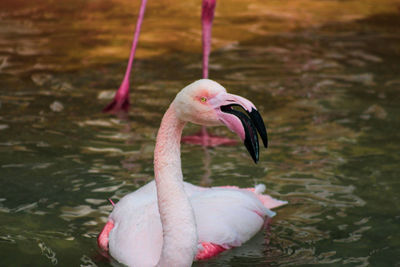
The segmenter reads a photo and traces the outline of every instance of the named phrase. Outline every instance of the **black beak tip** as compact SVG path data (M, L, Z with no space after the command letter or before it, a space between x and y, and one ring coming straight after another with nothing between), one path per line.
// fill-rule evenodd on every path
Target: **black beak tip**
M257 136L253 136L252 138L249 137L245 139L244 144L248 151L250 155L256 165L259 159L259 148ZM248 131L246 129L246 131L248 135Z
M259 159L258 160L258 156L257 158L253 157L253 160L255 164L257 164Z
M233 105L221 106L221 111L231 114L239 118L243 126L245 133L244 144L256 165L259 159L259 144L258 140L257 131L259 133L262 139L265 148L269 147L268 146L268 141L266 128L263 121L261 116L257 110L253 108L250 112L246 110L247 116L240 112L231 108L234 104Z
M251 157L255 164L257 164L259 160L259 156L253 151L248 151L251 156Z
M257 110L253 108L250 112L247 112L255 126L263 142L264 147L267 148L268 148L268 136L266 128L262 118L260 114Z

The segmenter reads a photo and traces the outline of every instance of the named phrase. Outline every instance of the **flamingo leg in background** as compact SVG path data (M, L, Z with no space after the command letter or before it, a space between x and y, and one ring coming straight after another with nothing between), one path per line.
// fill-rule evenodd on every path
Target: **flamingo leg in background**
M202 45L203 49L202 68L202 77L206 79L208 78L209 67L209 57L211 49L211 34L212 26L215 10L216 0L203 0L202 5ZM236 145L237 141L229 138L211 135L208 133L206 127L202 125L201 131L193 135L187 136L182 137L182 142L184 143L200 145L207 147L213 147L221 145Z
M131 50L128 63L124 77L122 82L112 102L106 106L103 110L103 112L111 113L128 112L130 104L129 93L129 89L130 75L138 41L141 27L145 11L147 0L142 0L138 17Z
M216 1L217 0L203 0L202 7L202 36L203 58L202 66L203 74L202 72L203 78L207 79L208 75L209 57L211 49L211 33L213 20L215 11Z

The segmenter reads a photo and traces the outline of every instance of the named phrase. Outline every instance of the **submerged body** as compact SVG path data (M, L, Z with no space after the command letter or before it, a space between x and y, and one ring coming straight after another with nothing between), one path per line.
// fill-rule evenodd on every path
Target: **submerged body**
M210 258L228 249L241 245L255 235L263 226L267 217L271 217L276 214L270 209L286 204L285 201L276 200L266 195L262 195L263 184L251 189L241 189L234 187L220 187L206 188L197 186L184 182L184 188L193 208L197 225L198 243L198 249L195 259L200 260ZM158 211L155 182L153 181L127 195L119 201L110 215L107 224L99 237L99 246L104 250L108 250L111 256L130 266L155 266L160 255L163 241L161 219ZM177 203L177 210L180 204Z

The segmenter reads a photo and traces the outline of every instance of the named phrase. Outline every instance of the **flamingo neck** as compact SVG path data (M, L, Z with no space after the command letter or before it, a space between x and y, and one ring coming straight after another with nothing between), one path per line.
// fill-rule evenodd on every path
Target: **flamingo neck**
M158 205L163 231L163 243L161 255L157 266L191 266L197 250L197 233L194 214L188 198L184 190L182 173L181 169L180 146L181 136L185 123L177 117L172 103L163 118L158 133L154 156L154 164L155 180L157 191Z

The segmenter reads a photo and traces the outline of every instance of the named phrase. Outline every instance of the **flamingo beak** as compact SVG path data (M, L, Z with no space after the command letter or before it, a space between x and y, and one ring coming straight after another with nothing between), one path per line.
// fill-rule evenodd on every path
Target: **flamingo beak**
M218 117L220 121L239 136L244 143L254 162L257 163L259 158L259 145L257 132L258 132L266 149L268 146L268 138L266 128L262 118L260 114L255 107L250 101L242 97L224 92L219 94L212 99ZM245 113L232 108L232 107L239 106L245 111Z

